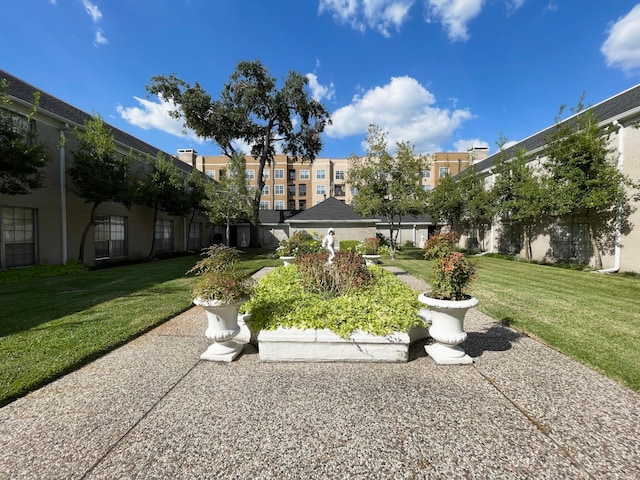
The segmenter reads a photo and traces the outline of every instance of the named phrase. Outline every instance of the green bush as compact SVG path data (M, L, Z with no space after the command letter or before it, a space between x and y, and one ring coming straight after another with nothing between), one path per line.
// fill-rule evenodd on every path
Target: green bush
M322 251L321 240L303 229L298 231L294 232L288 240L282 240L275 252L280 256L295 256Z
M424 247L424 258L428 260L439 259L454 251L460 251L457 246L460 236L455 232L450 232L448 233L438 233L430 237L427 241Z
M326 328L347 339L355 330L377 335L387 335L397 332L407 332L410 328L424 324L417 314L421 307L415 292L392 274L375 265L367 269L373 277L372 283L365 288L359 288L346 294L331 297L306 290L301 281L297 264L289 267L278 267L259 281L250 300L242 306L242 310L252 314L248 322L252 331L257 332L262 329L274 330L279 327L305 329L321 329Z
M344 241L340 241L339 245L340 247L340 251L348 251L355 252L357 246L360 242L357 240L342 240Z

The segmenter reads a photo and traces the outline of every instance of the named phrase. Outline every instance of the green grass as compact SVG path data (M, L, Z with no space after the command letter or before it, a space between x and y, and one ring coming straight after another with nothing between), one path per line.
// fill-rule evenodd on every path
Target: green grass
M636 391L640 391L640 315L638 304L640 297L640 278L636 276L614 275L603 275L486 257L474 257L478 265L478 279L472 286L471 293L480 300L479 309L495 319L526 333L571 357L630 387ZM387 260L386 264L394 264L427 281L430 273L430 263L415 260L416 251L401 252L396 261Z
M90 361L191 307L191 278L183 274L201 257L188 256L172 259L92 271L81 271L75 266L63 269L55 267L0 272L0 406ZM477 256L479 278L473 285L472 293L480 299L480 310L494 318L541 340L556 349L640 392L640 309L636 308L640 295L640 276L602 275ZM415 248L400 251L396 260L383 259L383 264L399 266L417 277L429 281L430 263L421 259L421 252ZM241 267L249 274L265 266L277 266L282 263L271 252L251 250L241 257Z
M88 362L190 308L193 277L188 277L184 274L201 257L194 255L171 259L91 271L68 271L59 267L39 268L40 276L25 269L0 273L0 401L2 405ZM248 275L266 265L279 265L280 261L265 252L253 251L242 256L242 266Z

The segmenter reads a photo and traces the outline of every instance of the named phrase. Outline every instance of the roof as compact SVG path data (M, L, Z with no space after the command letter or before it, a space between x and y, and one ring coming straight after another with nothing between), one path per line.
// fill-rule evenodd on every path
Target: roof
M262 225L271 225L284 224L284 222L293 216L301 212L300 210L268 210L259 210L259 220Z
M353 207L333 197L332 196L312 207L299 213L288 220L287 223L319 223L334 222L338 223L343 222L364 222L368 223L380 221L378 218L364 217L356 213Z
M76 108L4 71L0 69L0 79L6 79L8 83L8 94L12 97L21 100L30 104L33 100L33 94L36 90L40 92L40 98L37 111L46 112L74 126L82 126L87 121L93 118L93 116ZM170 158L176 157L148 144L129 134L112 126L107 124L111 130L116 142L123 144L140 152L154 157L160 152ZM175 165L185 166L184 161Z
M613 120L627 115L631 113L640 114L640 84L635 86L597 104L590 108L601 122L613 121ZM505 158L510 158L516 156L517 152L523 149L527 152L531 152L540 149L545 145L545 141L556 126L555 124L519 142L504 150ZM479 172L491 168L501 152L497 152L474 165L474 169ZM575 114L560 123L571 122L584 113L584 111Z

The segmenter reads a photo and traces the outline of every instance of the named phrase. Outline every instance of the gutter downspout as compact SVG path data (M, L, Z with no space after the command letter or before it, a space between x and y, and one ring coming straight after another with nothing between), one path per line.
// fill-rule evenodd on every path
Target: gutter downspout
M620 270L621 256L621 237L622 235L621 230L622 226L620 205L617 209L615 229L614 265L612 268L598 270L596 273L616 273ZM623 173L624 150L624 127L620 124L618 120L613 120L612 125L619 130L618 131L617 168L620 173Z
M60 186L60 201L61 223L61 257L62 265L66 265L68 260L67 214L66 193L66 153L65 142L66 144L65 129L69 128L69 124L65 124L60 130L59 137L59 164Z

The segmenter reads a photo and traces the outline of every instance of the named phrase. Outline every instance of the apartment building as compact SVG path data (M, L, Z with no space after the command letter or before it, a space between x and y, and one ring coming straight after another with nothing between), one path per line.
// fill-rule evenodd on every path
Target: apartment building
M261 198L261 210L305 210L320 203L328 198L335 198L350 205L354 193L348 182L349 158L316 158L313 163L293 161L284 155L276 155L274 161L263 169L264 185ZM475 162L487 157L488 147L477 147L465 152L457 152L435 153L428 156L430 169L423 171L422 180L423 189L431 190L437 186L441 178L450 175L456 175ZM226 170L228 160L227 156L202 156L192 149L179 149L178 158L205 173L214 179L219 179L221 174ZM251 156L246 156L246 177L250 184L257 187L257 177L259 170L259 162Z

